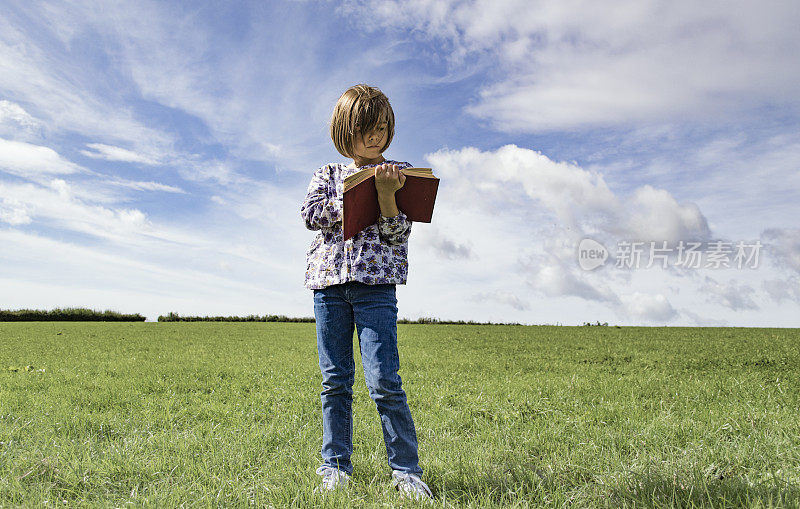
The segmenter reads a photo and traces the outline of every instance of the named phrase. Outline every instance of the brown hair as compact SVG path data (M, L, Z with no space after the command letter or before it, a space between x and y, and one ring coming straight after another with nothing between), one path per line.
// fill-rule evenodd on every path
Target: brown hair
M338 100L334 109L330 125L330 132L332 140L338 152L349 158L353 158L353 141L356 134L360 132L368 132L374 128L383 116L387 124L387 140L381 152L385 151L391 142L394 134L395 117L388 99L378 88L363 84L358 84L347 89Z

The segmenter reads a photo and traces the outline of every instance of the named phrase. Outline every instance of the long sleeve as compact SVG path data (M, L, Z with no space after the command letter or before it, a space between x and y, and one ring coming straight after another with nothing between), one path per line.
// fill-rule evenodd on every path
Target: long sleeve
M342 219L343 215L343 179L358 170L350 165L332 163L318 169L312 177L306 198L301 207L301 215L308 229L317 231L306 254L305 287L311 289L319 289L356 280L367 285L382 284L406 284L408 270L408 242L412 223L401 210L395 217L384 217L379 212L377 222L368 226L347 241L343 239ZM411 164L395 161L386 162L407 167Z
M380 215L378 221L378 230L381 241L391 245L401 245L408 241L411 231L411 222L402 211L397 216L391 217L387 217Z
M316 171L309 185L306 197L301 208L301 214L308 230L318 230L324 228L330 228L342 221L342 199L336 195L335 183L331 181L330 166L326 165Z

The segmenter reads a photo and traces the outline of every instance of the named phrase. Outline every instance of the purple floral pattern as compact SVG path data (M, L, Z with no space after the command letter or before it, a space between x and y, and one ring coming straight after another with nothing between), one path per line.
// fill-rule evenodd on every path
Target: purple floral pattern
M319 231L307 252L307 266L305 278L305 288L318 289L350 281L357 281L367 284L405 284L408 270L407 247L412 222L401 212L397 216L389 218L380 215L377 223L366 228L347 241L343 241L342 222L342 200L344 179L358 170L377 165L369 165L357 168L337 163L324 165L315 172L309 185L307 195L301 207L301 214L308 229ZM395 164L403 168L412 166L408 162L386 161L385 164Z

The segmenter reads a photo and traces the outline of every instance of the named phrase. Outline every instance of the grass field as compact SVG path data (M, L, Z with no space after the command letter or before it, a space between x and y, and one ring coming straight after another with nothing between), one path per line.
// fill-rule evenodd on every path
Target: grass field
M417 428L421 465L439 506L456 507L694 507L800 507L800 329L399 325L401 373ZM0 506L125 506L390 507L402 504L391 487L379 419L361 376L354 389L354 475L349 492L325 498L314 492L321 440L320 383L314 324L256 323L32 323L0 323Z

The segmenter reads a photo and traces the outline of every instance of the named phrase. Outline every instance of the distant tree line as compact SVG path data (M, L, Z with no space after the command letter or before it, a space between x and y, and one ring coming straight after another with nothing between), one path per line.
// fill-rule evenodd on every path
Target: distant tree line
M85 308L56 308L50 311L25 309L17 310L0 310L0 321L145 321L145 317L140 314L124 314L114 311L98 311ZM242 317L238 316L181 316L173 312L158 317L158 322L199 322L203 321L226 322L279 322L312 323L316 321L313 317L290 317L283 315L250 315ZM430 317L423 317L415 320L404 318L398 319L397 324L490 325L522 325L515 322L484 322L457 320L442 320ZM583 325L592 325L587 322Z
M171 311L167 316L162 315L158 317L158 322L172 322L185 321L189 322L206 321L231 322L305 322L303 323L315 322L315 319L311 317L288 317L284 315L266 315L262 316L256 315L249 315L244 317L234 316L181 316Z
M311 317L304 317L296 318L283 315L249 315L245 317L233 316L181 316L173 312L167 315L158 317L158 322L166 322L187 321L191 322L202 321L247 322L298 322L311 323L315 322L315 318ZM467 321L460 320L456 321L444 320L426 317L413 320L402 318L397 321L398 324L449 324L472 325L521 325L518 323L502 323Z
M84 308L56 308L52 310L34 310L30 309L10 310L0 310L0 321L111 321L118 322L145 321L145 317L140 314L124 314L111 310L100 311Z
M441 320L437 318L432 318L425 317L414 320L404 318L398 319L397 324L436 324L451 325L449 324L458 325L522 325L516 322L478 322L471 320L467 321L461 320L454 321L450 320Z

